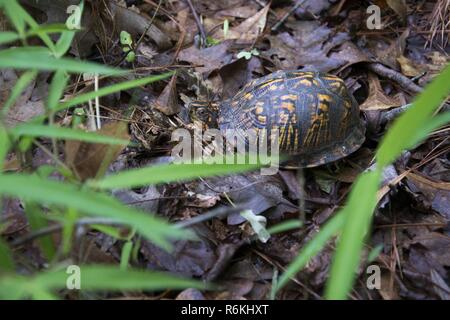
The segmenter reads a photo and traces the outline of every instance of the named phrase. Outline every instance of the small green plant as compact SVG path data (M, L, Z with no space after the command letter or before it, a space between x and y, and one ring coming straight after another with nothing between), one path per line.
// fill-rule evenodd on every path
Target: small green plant
M124 31L121 31L120 36L120 42L122 46L123 53L127 53L125 60L128 62L133 62L135 59L136 55L133 48L133 41L131 36L128 32Z
M254 48L250 51L244 51L244 50L238 53L237 56L238 59L245 58L246 60L250 60L252 57L253 56L259 56L259 51L255 48Z

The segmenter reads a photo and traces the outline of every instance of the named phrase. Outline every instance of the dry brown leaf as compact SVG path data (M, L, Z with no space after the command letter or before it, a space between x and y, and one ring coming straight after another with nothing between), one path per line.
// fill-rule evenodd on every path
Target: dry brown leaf
M423 73L422 72L422 71L417 69L413 64L413 62L409 59L402 55L401 56L397 58L397 61L400 65L401 70L402 74L408 77L415 77Z
M370 73L369 76L369 96L360 107L361 110L380 110L389 109L394 106L398 106L402 104L398 96L394 97L390 97L386 95L383 90L377 77Z
M388 48L382 48L384 47L377 48L376 53L379 61L394 69L398 69L398 65L397 58L402 56L406 46L406 40L411 32L408 27L397 39L393 41Z
M89 143L78 141L74 141L68 140L65 145L66 164L70 167L80 180L84 181L89 178L92 178L103 175L109 165L113 162L126 146L124 145L110 145L94 143ZM110 122L104 125L101 130L97 131L98 134L110 136L117 138L129 140L128 127L126 122L118 121L116 122Z
M226 39L236 39L243 43L252 42L261 34L265 27L267 18L267 14L270 7L270 2L269 4L255 14L256 15L251 16L236 27L230 28L226 36ZM213 37L217 39L223 39L224 37L223 30L219 29L214 33Z
M232 41L224 41L217 45L207 48L201 50L193 46L190 47L181 51L178 58L181 61L185 61L197 66L199 67L195 67L195 71L201 73L204 77L208 77L211 72L219 69L225 65L229 64L232 60L232 54L227 51L230 46Z
M176 89L177 74L175 73L171 79L157 99L154 105L155 108L160 111L167 115L172 115L177 113L180 111L180 107L177 101L177 87Z
M386 0L386 2L391 9L397 13L404 22L406 20L407 12L407 8L406 1L404 0Z

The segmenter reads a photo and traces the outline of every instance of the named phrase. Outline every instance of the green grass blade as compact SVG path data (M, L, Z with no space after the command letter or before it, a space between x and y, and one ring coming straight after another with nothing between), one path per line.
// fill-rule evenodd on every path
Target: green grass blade
M26 123L18 126L10 130L10 133L17 138L21 136L36 137L44 137L61 139L66 140L74 140L92 143L96 143L116 145L128 145L129 141L124 139L121 139L110 136L102 135L92 132L83 131L78 129L68 128L46 125L42 125L30 123Z
M117 200L101 193L95 193L90 190L80 190L74 185L40 178L34 175L16 174L4 174L0 176L0 194L21 198L43 204L54 205L73 208L85 213L92 215L112 218L113 220L136 228L136 230L148 239L165 249L170 249L170 245L167 239L174 238L187 238L194 235L186 230L177 229L164 221L148 213L141 212L122 204Z
M324 225L316 236L308 242L300 252L298 256L291 263L286 270L281 276L277 283L276 291L280 290L283 287L287 284L289 280L295 276L300 270L304 268L311 258L321 251L329 240L339 232L344 224L345 218L344 214L337 214L332 218Z
M47 24L39 25L35 28L30 29L26 34L27 37L36 35L41 34L64 33L62 32L70 31L65 24L59 23L55 24Z
M421 140L427 136L417 136L416 132L426 123L430 120L433 113L440 105L450 93L450 65L448 65L425 89L414 102L412 107L399 117L393 124L384 137L377 152L376 156L378 164L382 167L390 164L400 155L403 150L408 149L414 146Z
M353 187L346 205L338 214L344 215L345 219L344 224L331 267L330 277L327 283L325 295L327 299L346 299L352 287L360 260L361 251L363 247L365 237L368 233L376 203L376 196L381 175L380 170L375 171L363 174L359 176Z
M47 108L50 110L54 110L57 106L59 103L59 101L63 94L69 78L64 71L58 70L54 75L51 82L49 89L49 93L47 99Z
M1 239L0 240L0 276L2 273L9 272L13 272L14 270L14 263L10 249L6 243Z
M248 164L166 164L142 168L129 170L110 175L98 181L90 181L88 184L96 188L105 189L128 188L138 187L147 185L172 182L183 181L200 177L217 176L242 172L258 168L258 165Z
M170 72L159 75L155 75L139 79L132 80L123 82L106 87L102 88L97 91L94 91L78 95L74 97L69 100L58 105L56 109L58 111L66 109L80 104L85 103L98 97L102 97L108 95L118 92L141 86L167 78L171 76L174 72Z
M15 0L5 1L5 2L1 4L4 8L7 15L10 21L15 27L19 33L21 38L25 38L26 36L25 28L27 23L32 29L38 29L39 25L25 9ZM54 51L55 47L53 42L50 38L46 33L39 33L37 34L44 43L50 50Z
M0 32L0 45L6 44L7 43L16 41L21 38L20 37L19 34L18 34L14 32Z
M415 141L420 141L437 129L445 125L450 122L450 112L445 112L445 113L437 115L430 120L426 122L423 126L416 131L415 137L411 139Z
M204 289L208 287L201 282L193 280L180 278L171 274L160 272L155 272L133 269L122 270L115 266L106 266L101 265L93 266L80 266L80 280L81 290L106 290L110 291L125 290L155 290L176 289L193 288ZM59 271L50 271L37 275L32 281L34 286L49 290L62 289L66 288L66 282L69 275L64 269Z
M0 122L0 174L3 169L4 163L4 161L8 153L10 147L10 143L8 134L6 130L2 124Z
M75 73L94 73L112 75L117 75L125 73L126 71L121 70L99 64L67 58L55 58L47 48L43 47L17 47L15 48L11 48L0 51L0 68L29 69L35 69L43 71L57 71L57 70Z
M27 71L23 73L17 81L12 89L7 101L5 103L2 108L1 113L2 117L6 116L9 110L14 104L19 97L26 88L36 76L37 72L33 70L29 71Z
M275 225L267 229L267 233L268 231L271 235L288 231L293 229L297 229L301 227L303 225L302 221L298 220L288 220Z

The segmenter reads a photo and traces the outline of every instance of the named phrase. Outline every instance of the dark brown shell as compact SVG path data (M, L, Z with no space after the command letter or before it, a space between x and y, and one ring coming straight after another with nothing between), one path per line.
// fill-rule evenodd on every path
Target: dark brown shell
M292 155L297 155L301 167L313 167L342 158L357 150L365 140L365 127L359 113L359 107L341 79L335 76L314 72L286 71L279 71L250 82L230 100L224 103L219 113L219 123L220 129L234 129L279 130L279 144L281 153Z

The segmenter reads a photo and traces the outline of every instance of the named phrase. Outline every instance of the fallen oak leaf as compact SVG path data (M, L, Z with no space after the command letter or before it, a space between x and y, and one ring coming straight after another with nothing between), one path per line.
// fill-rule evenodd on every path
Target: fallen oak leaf
M378 110L383 110L392 108L392 107L401 105L401 102L398 96L394 97L390 97L385 94L381 86L378 78L374 74L370 73L369 76L369 95L362 105L360 105L360 109L365 111Z

